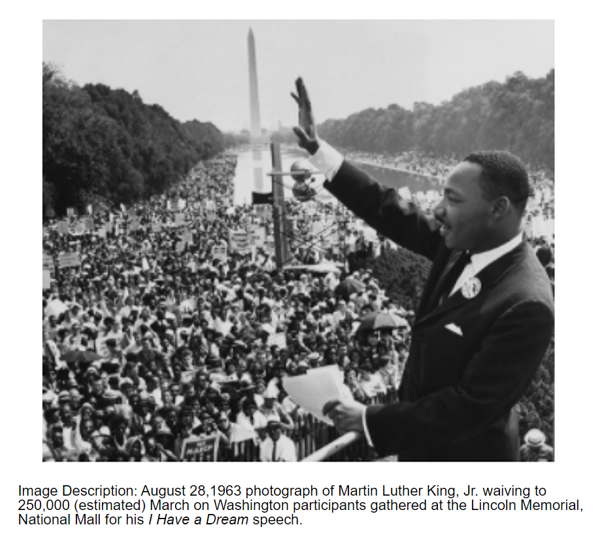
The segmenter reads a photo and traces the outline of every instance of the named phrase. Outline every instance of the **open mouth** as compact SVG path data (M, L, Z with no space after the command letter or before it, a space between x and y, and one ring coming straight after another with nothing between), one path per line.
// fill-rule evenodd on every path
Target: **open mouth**
M439 231L441 235L441 236L445 236L447 234L451 231L451 227L443 223L442 222Z

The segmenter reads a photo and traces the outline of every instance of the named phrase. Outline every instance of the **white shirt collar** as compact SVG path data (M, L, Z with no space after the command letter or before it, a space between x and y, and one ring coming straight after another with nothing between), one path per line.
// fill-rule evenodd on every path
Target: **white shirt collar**
M475 272L474 275L478 273L486 267L514 249L522 242L523 232L522 232L509 241L489 251L471 255L471 263Z

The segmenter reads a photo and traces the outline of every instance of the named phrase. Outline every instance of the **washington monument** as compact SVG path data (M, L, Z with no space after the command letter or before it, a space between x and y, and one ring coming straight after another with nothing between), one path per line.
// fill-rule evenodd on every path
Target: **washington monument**
M256 58L254 34L251 27L248 34L249 77L250 95L251 123L251 135L252 139L256 139L260 138L261 134L258 87Z

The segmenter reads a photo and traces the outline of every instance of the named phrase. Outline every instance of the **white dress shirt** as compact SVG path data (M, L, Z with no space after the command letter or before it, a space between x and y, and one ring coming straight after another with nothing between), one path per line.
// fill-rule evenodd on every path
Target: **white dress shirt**
M471 259L462 272L451 291L450 295L453 294L462 287L465 282L476 275L489 265L514 249L522 242L523 233L521 231L517 236L505 243L491 250L471 255L470 258Z
M294 442L286 436L282 434L276 444L269 436L262 442L260 452L260 461L267 462L276 461L293 462L297 461L296 456L296 448ZM275 456L274 453L274 444L276 445L275 452Z

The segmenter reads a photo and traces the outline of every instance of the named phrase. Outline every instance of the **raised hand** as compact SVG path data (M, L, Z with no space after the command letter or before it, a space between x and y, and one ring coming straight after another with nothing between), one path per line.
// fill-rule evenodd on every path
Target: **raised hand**
M291 92L291 95L297 103L299 108L299 126L293 128L293 131L299 140L299 146L307 150L312 156L318 150L319 144L313 114L311 103L307 90L301 76L296 81L296 86L297 94Z

